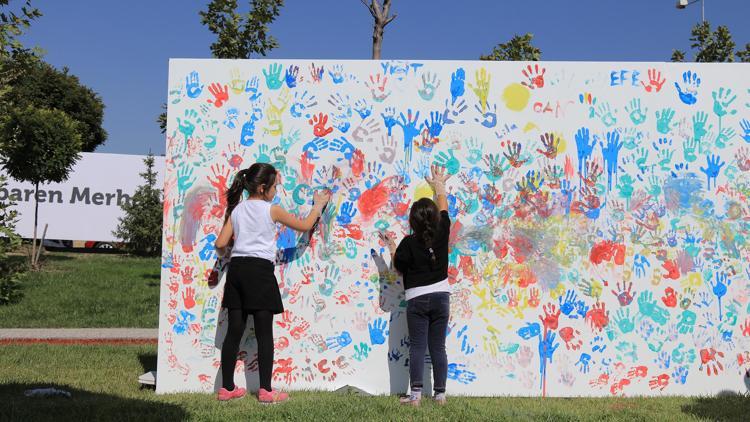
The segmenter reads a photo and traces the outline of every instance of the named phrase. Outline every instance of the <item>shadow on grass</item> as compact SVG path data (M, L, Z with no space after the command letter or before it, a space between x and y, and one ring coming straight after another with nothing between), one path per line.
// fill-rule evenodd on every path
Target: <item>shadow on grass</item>
M138 357L140 363L142 367L144 373L150 371L157 369L157 353L141 353Z
M184 420L188 418L188 414L181 407L172 404L139 399L119 397L114 395L95 393L75 388L62 384L24 384L15 383L0 385L0 420L19 421L24 420L43 421L52 420L56 421L65 420L79 421L84 420ZM30 389L52 387L70 392L72 397L25 397L24 392Z
M688 404L683 405L681 409L683 413L707 420L716 421L746 421L750 419L750 396L735 393L735 392L726 391L718 394L717 396L692 398Z

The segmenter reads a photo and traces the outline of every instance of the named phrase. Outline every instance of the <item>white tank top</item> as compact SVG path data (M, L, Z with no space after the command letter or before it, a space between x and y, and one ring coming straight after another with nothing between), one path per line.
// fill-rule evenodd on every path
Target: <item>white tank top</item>
M267 201L249 199L240 202L233 210L230 218L233 226L234 244L231 254L232 258L242 256L262 258L274 262L276 253L276 225L271 216L271 203Z

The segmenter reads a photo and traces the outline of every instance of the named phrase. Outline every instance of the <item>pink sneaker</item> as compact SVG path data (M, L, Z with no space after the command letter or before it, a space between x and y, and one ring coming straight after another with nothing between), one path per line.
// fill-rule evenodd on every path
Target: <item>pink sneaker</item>
M262 403L268 404L284 402L289 398L288 394L277 390L268 391L261 387L258 392L258 400Z
M222 387L218 393L218 400L223 401L227 401L232 399L244 397L247 389L235 386L234 390L229 391Z

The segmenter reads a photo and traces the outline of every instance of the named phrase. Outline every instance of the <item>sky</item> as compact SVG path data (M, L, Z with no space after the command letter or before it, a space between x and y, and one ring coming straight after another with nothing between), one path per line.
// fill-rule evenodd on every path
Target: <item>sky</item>
M571 0L567 1L393 0L392 11L398 17L385 28L382 59L439 60L476 60L480 55L489 53L496 44L506 42L515 34L534 33L533 44L541 49L543 61L668 61L674 48L689 50L690 29L701 20L701 2L682 10L675 8L676 0ZM67 66L81 81L99 94L105 105L104 125L109 139L96 152L127 154L164 154L166 138L160 132L156 119L167 96L169 58L211 58L210 45L216 39L200 21L199 10L205 10L209 1L167 0L33 0L32 4L43 13L22 39L26 46L39 46L46 51L45 60L60 68ZM269 28L281 45L266 56L275 59L370 59L372 43L372 17L360 0L286 0L279 17ZM711 24L728 26L738 47L750 42L750 0L706 0L705 17ZM239 0L246 10L249 0Z

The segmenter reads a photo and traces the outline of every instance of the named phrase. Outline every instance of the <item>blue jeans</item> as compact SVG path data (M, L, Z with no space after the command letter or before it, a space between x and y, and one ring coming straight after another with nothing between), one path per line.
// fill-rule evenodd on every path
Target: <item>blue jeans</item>
M448 362L445 345L447 325L449 320L450 302L450 294L446 292L437 292L416 297L407 301L407 322L410 340L409 363L410 380L412 389L423 387L424 357L428 346L433 369L434 389L435 394L445 392L446 386Z

